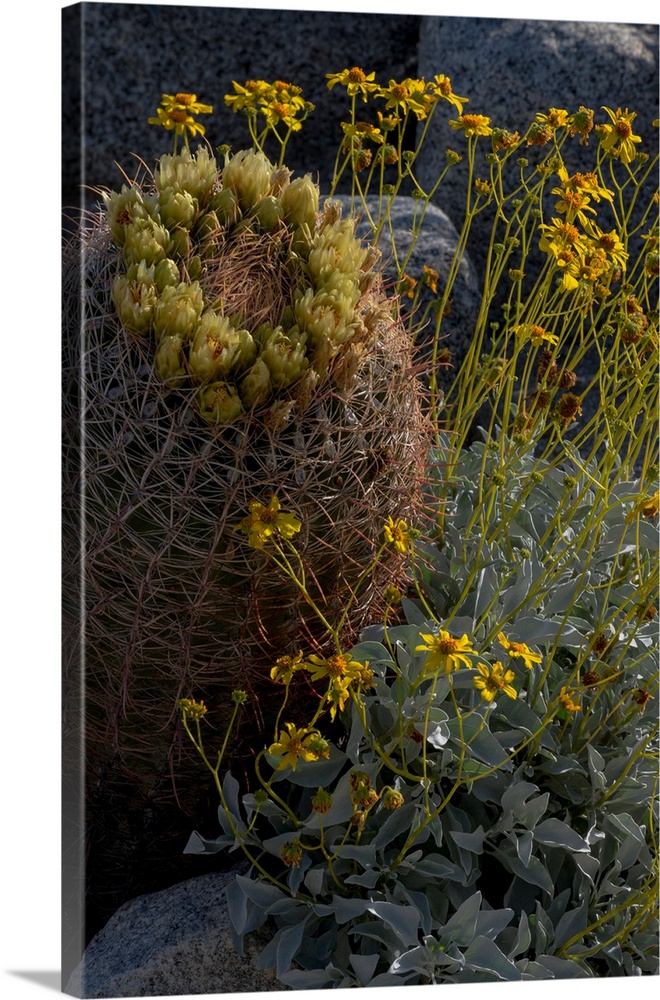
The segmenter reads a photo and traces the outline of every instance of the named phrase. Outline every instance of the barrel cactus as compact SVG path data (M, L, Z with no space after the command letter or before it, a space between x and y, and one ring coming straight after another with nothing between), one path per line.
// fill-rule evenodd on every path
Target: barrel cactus
M269 671L276 657L298 649L319 650L324 637L297 590L284 582L263 553L250 547L237 527L254 501L268 506L274 497L303 524L296 542L325 615L337 621L389 518L416 519L428 437L409 341L383 285L377 251L355 237L355 223L334 202L319 206L319 189L310 176L296 178L255 150L226 154L221 168L205 147L162 157L154 170L103 196L105 204L65 251L65 533L73 540L64 594L74 597L68 618L69 684L78 686L79 631L84 644L86 753L93 787L117 777L153 803L175 793L181 806L193 808L201 774L178 733L177 700L204 696L220 717L231 710L231 689L241 687L251 695L246 712L252 743L269 719ZM399 577L398 555L393 550L372 580L360 591L349 619L349 642L373 615L384 586ZM78 509L81 513L82 564L76 546Z

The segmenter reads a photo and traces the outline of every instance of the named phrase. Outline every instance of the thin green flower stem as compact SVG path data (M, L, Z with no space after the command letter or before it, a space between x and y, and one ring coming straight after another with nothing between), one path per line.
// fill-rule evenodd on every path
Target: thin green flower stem
M289 893L288 887L266 871L252 854L235 824L234 818L228 807L218 772L209 762L202 745L196 741L191 732L184 715L183 723L188 735L198 751L203 761L213 776L223 809L232 832L244 853L253 866L269 881Z
M288 576L298 588L304 598L326 629L333 635L334 629L309 593L305 585L304 576L304 566L301 558L295 547L287 540L293 553L296 555L302 575L302 579L298 577L281 546L276 541L274 544L281 559L276 558L269 549L266 554L284 574ZM338 651L341 652L339 645L337 640Z
M609 721L628 700L632 695L633 691L627 691L614 705L607 715L603 719L596 729L589 733L588 737L579 748L574 748L573 752L577 755L581 754L589 744L592 744L598 734L606 725ZM582 734L579 730L575 735L575 739L581 738ZM638 711L636 705L634 710ZM581 721L584 723L584 719Z
M429 783L427 779L427 768L428 764L427 747L428 732L431 712L436 689L439 678L439 669L434 675L431 687L429 690L423 726L422 763L422 777L425 807L426 813L429 814L430 810ZM448 679L450 683L450 689L453 693L453 688L451 685L451 679L448 674Z
M345 885L337 876L333 863L337 856L336 854L330 855L325 845L325 833L321 816L319 814L319 832L320 848L327 862L329 871L332 878L337 887L343 892L345 891Z
M336 627L336 633L340 634L347 617L358 595L359 590L366 578L371 575L378 564L383 553L387 547L388 543L384 540L381 544L372 560L362 572L352 589L347 601L343 612Z
M594 932L597 928L617 914L629 909L639 901L647 901L646 893L650 882L650 876L641 888L631 892L624 902L611 910L609 910L563 944L556 954L560 956L566 955L566 950L589 934ZM575 958L597 953L610 942L609 941L594 947L590 951L567 957ZM616 940L619 934L612 939Z
M410 568L416 593L421 603L425 613L430 620L436 620L435 614L428 602L421 588L418 575L414 543L411 543L410 550Z
M643 752L645 748L655 737L660 729L660 725L657 722L648 735L630 758L624 770L603 796L599 800L596 804L596 808L601 808L604 804L614 793L627 776L629 772L639 757L644 755Z
M277 742L278 732L281 718L288 701L289 692L291 681L290 679L286 684L282 704L278 712L274 726L274 735L273 742Z
M387 753L383 750L378 742L374 739L371 743L372 747L390 771L415 783L419 782L420 774L415 774L404 768L398 767ZM352 700L358 712L365 734L369 734L369 729L366 714L366 710L363 701L351 691Z
M465 747L461 715L457 704L453 687L449 688L455 710L459 733L459 753L456 780L438 808L431 813L427 812L426 818L416 829L411 832L396 858L390 867L391 872L395 871L422 830L442 813L462 783L462 771L465 754Z
M301 822L286 802L272 789L271 785L275 772L269 781L265 781L261 773L260 764L260 760L265 754L265 750L261 750L254 759L254 767L256 776L262 787L269 795L276 802L282 807L289 817L294 823L296 829L302 826Z

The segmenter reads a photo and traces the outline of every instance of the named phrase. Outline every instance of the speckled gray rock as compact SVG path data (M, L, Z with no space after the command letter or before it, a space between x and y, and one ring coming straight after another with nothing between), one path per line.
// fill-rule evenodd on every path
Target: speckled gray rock
M158 996L275 991L289 989L276 980L272 972L255 970L256 957L268 939L255 933L246 936L244 958L235 951L225 896L225 887L234 875L233 871L200 876L159 892L138 897L124 904L90 943L79 966L70 978L63 992L73 996L90 998Z
M492 18L428 17L421 18L417 73L429 80L438 72L450 76L454 92L470 99L464 111L490 116L494 125L523 132L538 113L557 106L572 112L582 105L596 110L598 121L606 121L601 105L636 110L635 130L647 141L640 147L653 153L657 145L657 132L650 123L658 116L658 25L587 22L561 22ZM446 123L456 115L448 104L446 114L436 115L415 170L422 186L429 187L437 177L447 146L463 152L466 141ZM448 172L439 189L438 200L460 227L465 204L466 160ZM486 215L477 218L471 256L479 273L483 265L487 240L482 235ZM571 169L580 169L586 153L575 138L563 151ZM476 176L488 177L488 168L483 163L476 169ZM593 141L588 148L588 163L593 164ZM487 140L480 145L485 152L490 149Z
M131 174L138 165L132 154L137 152L149 163L170 148L171 134L147 124L147 118L154 114L162 93L192 92L215 108L213 114L201 118L214 147L225 142L238 149L251 145L244 115L233 113L224 103L224 93L232 93L232 79L243 84L247 79L286 80L302 87L304 96L317 106L300 135L294 135L287 148L287 165L292 169L331 177L337 146L342 137L339 121L346 118L349 106L344 88L328 89L325 75L357 64L375 71L379 79L415 75L419 16L323 11L266 10L241 7L183 6L100 3L84 3L63 10L63 181L66 197L73 197L79 179L79 81L84 80L85 113L81 136L86 184L116 187L121 180L116 161ZM81 34L85 37L82 51L77 51Z
M480 307L481 294L477 276L468 255L464 254L460 262L450 298L450 313L442 319L441 342L452 353L452 369L441 369L438 373L441 386L451 379L466 352L473 334ZM458 234L450 217L439 207L431 204L427 208L422 227L405 270L406 274L420 283L424 276L424 265L438 272L437 294L442 293L458 244ZM382 253L386 279L393 283L398 277L392 258L391 242L393 238L399 260L404 260L412 240L412 229L419 207L412 197L400 196L395 199L390 211L392 226L392 237L385 229L378 244ZM431 312L423 329L418 331L417 343L421 363L429 356L429 342L435 330L435 317ZM423 313L425 305L438 298L428 286L423 286L420 298L419 314ZM364 220L358 224L358 234L364 237L371 237L371 226ZM366 202L372 217L376 216L378 205L377 197L369 197ZM343 195L340 199L346 215L350 207L350 199ZM402 310L405 318L407 300L402 298Z

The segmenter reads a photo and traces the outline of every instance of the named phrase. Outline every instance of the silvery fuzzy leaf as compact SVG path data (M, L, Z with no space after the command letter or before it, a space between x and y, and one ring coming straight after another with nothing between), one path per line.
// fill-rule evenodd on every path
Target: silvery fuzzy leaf
M379 817L386 816L383 824L371 841L371 846L378 848L392 844L398 835L404 831L410 831L415 825L415 817L419 814L420 810L416 804L410 803L405 803L391 813L378 813Z
M454 831L450 829L449 835L459 847L478 855L483 854L483 845L485 834L482 824L480 824L475 831L471 832Z
M542 804L545 812L549 798L548 792L538 797L539 789L537 785L523 780L509 786L503 793L501 802L503 813L511 812L515 820L524 822L529 813L529 800L535 797L533 801L541 800L537 808Z
M277 887L266 881L258 881L249 877L238 875L235 880L238 885L247 897L260 907L264 912L273 904L280 900L289 899L290 897L286 895Z
M585 637L572 626L560 622L552 621L545 617L529 616L515 620L515 639L530 645L540 645L553 643L559 639L558 644L570 648L580 648L584 646ZM567 610L568 604L562 610Z
M512 959L527 951L531 944L531 933L527 913L522 910L515 938L508 953L508 957Z
M524 881L537 886L549 893L554 892L554 883L550 875L539 859L533 856L529 860L528 865L524 865L519 858L516 856L506 858L507 862L513 873Z
M375 664L380 664L393 665L391 655L387 648L379 642L375 641L361 641L358 645L354 646L350 651L352 658L362 663L368 663L373 670Z
M413 867L416 874L431 879L447 879L465 884L465 874L458 866L448 859L441 855L437 854L430 854L415 863ZM407 863L403 862L401 868Z
M378 963L379 958L379 954L366 955L350 954L349 959L350 963L354 970L361 986L368 986Z
M210 839L205 838L196 831L193 831L190 835L187 843L184 849L184 854L211 854L219 852L237 845L236 839L232 833L219 836L218 838Z
M420 925L420 915L416 907L388 901L369 902L366 908L368 912L373 914L390 927L405 946L409 946L417 942Z
M372 868L366 870L360 874L355 874L350 876L344 877L343 881L347 884L359 885L367 889L374 889L383 874L381 869L377 868Z
M585 970L578 962L560 958L553 955L542 955L538 956L536 961L538 965L547 970L551 974L553 978L563 979L570 978L591 978L590 973Z
M588 743L587 748L588 765L593 789L598 792L604 791L606 787L606 781L603 771L605 764L604 759L592 745Z
M553 817L542 821L533 830L534 841L549 846L562 847L572 852L585 853L590 853L590 848L586 841L567 824L559 819Z
M513 909L507 907L502 909L490 910L482 910L478 913L475 931L477 936L484 936L490 939L494 939L509 925L515 914Z
M284 985L288 986L295 990L305 990L322 989L336 980L329 975L327 969L314 969L304 970L294 969L278 977ZM341 976L336 969L335 971L341 979Z
M503 953L493 941L481 935L475 938L465 951L464 955L466 963L466 967L492 974L498 979L506 981L518 981L522 980L522 975L516 967Z
M491 766L502 766L506 769L511 769L512 766L510 762L505 763L507 755L498 742L492 735L487 727L481 728L484 720L478 715L473 715L463 720L461 732L457 719L450 719L447 724L451 734L452 740L461 746L468 742L470 754Z
M646 842L645 834L632 817L626 813L615 815L608 815L605 820L605 826L615 837L619 845L617 853L617 860L622 870L626 870L634 864Z
M589 907L588 900L584 900L580 906L565 912L556 925L555 932L554 947L558 949L578 933L585 931L589 923Z
M484 565L478 574L474 613L475 622L480 619L491 605L494 599L500 592L502 584L502 575L498 563L493 560ZM490 548L484 544L482 555L483 559L490 559Z
M580 574L577 578L552 588L550 598L543 604L543 614L549 616L563 614L575 604L577 595L581 594L588 587L592 574L587 570L584 574ZM566 645L562 627L562 645Z
M364 915L369 901L365 899L344 898L333 894L332 901L336 923L340 925L346 923L351 920Z
M338 857L357 861L364 869L369 868L376 864L376 849L373 844L361 845L347 844L342 845L338 844L333 845L331 849Z
M426 947L422 946L417 946L396 957L389 968L388 973L394 975L402 975L414 973L418 973L424 975L428 975L433 965L433 960Z
M508 836L515 847L517 855L525 867L529 866L533 845L533 832L528 830L519 835L512 831Z
M267 919L267 914L264 908L256 903L245 894L243 886L239 884L238 880L234 879L227 884L226 891L226 899L229 913L232 924L239 941L242 945L242 936L251 932L264 925Z
M425 626L427 622L426 614L424 613L419 602L410 600L409 598L403 597L401 602L403 611L405 615L406 621L410 624Z
M308 870L305 875L304 880L305 885L312 896L317 896L321 894L323 888L324 876L325 873L321 867L315 867Z
M459 907L443 927L439 929L438 934L441 941L446 944L453 944L459 947L466 947L474 939L478 913L481 907L482 897L481 892L477 891L463 903Z
M534 582L533 564L531 557L522 561L516 574L512 581L506 588L503 593L502 602L502 616L508 616L517 608L522 607Z

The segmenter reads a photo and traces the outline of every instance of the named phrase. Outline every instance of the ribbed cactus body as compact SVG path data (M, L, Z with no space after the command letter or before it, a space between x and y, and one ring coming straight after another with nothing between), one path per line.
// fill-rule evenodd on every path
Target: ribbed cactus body
M323 651L323 630L299 593L236 528L254 500L267 504L273 495L303 522L295 543L308 569L309 586L329 620L336 622L380 539L387 517L416 519L428 441L409 342L367 254L346 265L353 286L322 289L306 331L300 302L327 277L342 279L342 240L356 254L346 223L331 246L314 254L311 278L298 251L288 261L282 251L298 239L314 248L314 231L294 232L282 221L275 254L272 231L236 216L236 256L252 265L237 268L227 230L218 233L190 294L175 278L189 275L198 244L160 271L173 276L170 284L141 271L148 294L134 280L133 299L148 301L150 315L132 325L123 290L117 299L118 278L131 274L113 216L96 218L82 238L86 253L73 243L65 256L64 466L65 570L65 653L65 694L80 685L81 654L85 681L85 723L78 728L73 706L68 713L72 743L77 729L83 732L91 787L109 786L118 774L153 804L175 793L182 807L193 809L206 776L179 735L176 705L180 697L205 698L219 732L231 713L231 689L241 687L250 694L236 744L248 755L268 741L282 692L267 677L276 657L296 650ZM360 592L348 620L347 643L376 615L383 586L400 574L400 559L392 552ZM334 294L352 302L335 324L326 303ZM261 200L265 197L263 165L261 161L253 184ZM232 179L244 207L252 189ZM259 363L271 381L259 397ZM153 198L148 222L161 226ZM219 192L206 184L205 197L218 199ZM194 320L192 332L175 302ZM334 344L323 330L340 329ZM306 186L303 209L309 214L310 192ZM197 286L205 301L200 313Z

